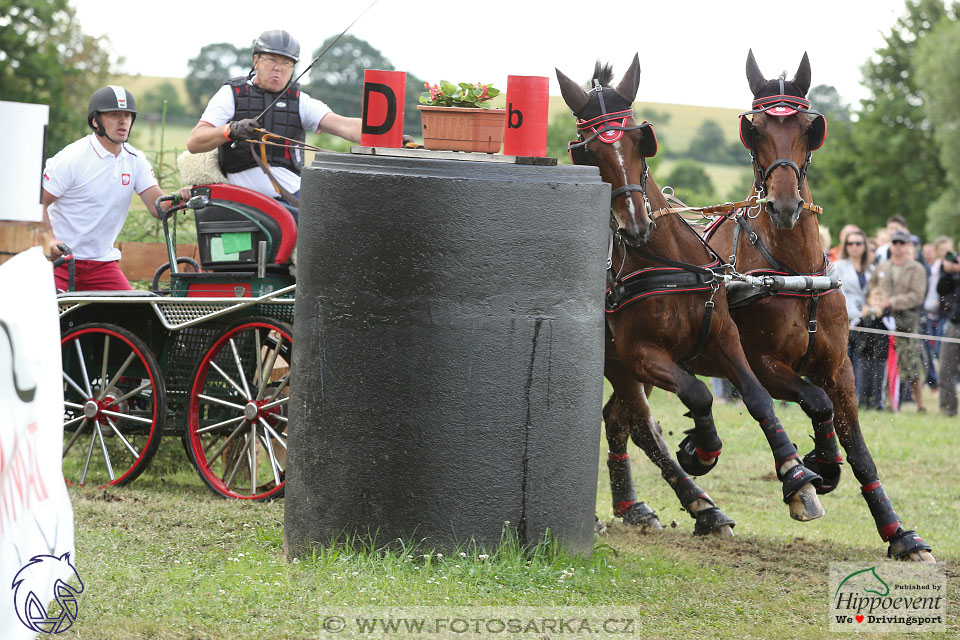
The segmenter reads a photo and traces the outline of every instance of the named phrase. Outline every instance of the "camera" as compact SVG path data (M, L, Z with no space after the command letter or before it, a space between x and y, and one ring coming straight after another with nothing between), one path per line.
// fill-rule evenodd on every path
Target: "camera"
M954 252L950 251L952 252L947 252L944 259L947 261L954 263L958 263L957 255Z

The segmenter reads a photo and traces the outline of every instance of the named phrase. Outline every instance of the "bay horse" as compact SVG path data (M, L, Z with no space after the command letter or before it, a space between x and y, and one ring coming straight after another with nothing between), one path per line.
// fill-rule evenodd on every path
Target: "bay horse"
M579 141L569 145L574 162L598 167L602 180L611 185L611 224L606 301L605 375L615 390L602 412L609 449L608 463L615 515L632 524L655 525L655 514L643 503L637 503L626 449L628 436L654 462L696 523L694 534L731 535L734 523L690 477L713 470L723 446L714 426L711 392L694 374L727 377L737 385L747 409L767 437L791 516L800 521L815 519L824 513L814 489L822 479L803 464L775 413L772 399L751 371L740 344L737 329L727 309L725 292L714 270L722 264L684 220L675 214L656 218L653 212L668 206L645 161L656 152L656 137L649 123L637 124L631 107L639 88L639 59L637 55L616 89L610 87L612 67L596 64L590 91L586 91L557 69L562 96L577 119ZM678 395L694 424L678 451L679 462L671 456L657 422L652 417L643 384L651 384Z
M889 543L888 555L895 558L932 562L931 549L914 530L904 530L883 488L860 428L853 370L847 354L848 325L843 294L839 290L773 294L734 282L728 289L728 301L749 363L764 386L775 398L798 403L813 423L814 447L803 463L825 479L817 490L823 495L838 486L843 459L836 442L842 445L882 539ZM817 217L821 210L813 202L806 176L813 152L825 142L826 120L805 98L811 79L809 60L805 52L794 78L764 79L751 50L747 56L746 73L754 98L751 110L740 116L740 138L752 155L754 182L749 210L738 210L733 218L721 217L707 229L705 240L719 252L729 252L728 261L737 271L750 275L821 275L832 270L821 245Z

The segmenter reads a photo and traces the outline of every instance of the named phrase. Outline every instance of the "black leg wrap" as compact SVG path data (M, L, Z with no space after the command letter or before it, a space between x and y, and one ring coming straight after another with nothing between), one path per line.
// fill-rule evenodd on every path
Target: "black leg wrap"
M688 476L682 476L673 488L684 509L691 503L699 499L704 499L713 504L713 502L705 492Z
M796 448L787 436L778 418L773 417L761 421L760 424L762 430L767 439L775 460L776 469L778 474L783 463L791 459L799 459Z
M632 479L629 457L627 453L619 454L609 452L607 464L609 472L614 513L616 517L621 517L629 506L635 503L637 498Z
M889 541L900 529L900 520L893 508L891 503L879 481L862 486L861 490L876 524L879 534L884 541Z
M716 461L722 449L722 442L717 433L712 415L702 416L695 416L689 411L684 415L693 419L695 427L684 432L688 435L681 441L677 454L677 459L682 468L689 474L695 476L703 476L716 466ZM708 457L713 459L710 464L704 464L701 459L701 455L704 459Z
M822 477L802 464L798 464L787 471L785 475L781 477L784 503L789 503L799 490L808 483L813 483L815 488L819 489L823 481Z
M932 549L915 531L911 530L905 531L901 528L890 538L888 552L888 558L894 558L900 560L906 559L911 554L915 552L922 551L930 552Z
M803 457L803 465L807 467L821 476L823 480L822 485L817 488L817 493L822 495L832 492L837 486L841 478L841 464L837 463L823 462L814 449Z
M716 465L718 458L714 458L711 464L705 465L697 454L698 447L696 443L696 435L694 430L687 430L687 435L680 443L676 456L678 462L685 472L693 476L701 476L706 474L712 470Z
M654 510L643 502L637 502L630 506L623 515L623 522L626 524L650 528L661 531L662 527Z
M702 536L707 535L719 529L725 525L729 525L732 529L735 525L735 521L727 516L719 509L719 508L713 507L702 511L697 515L694 532L694 536Z

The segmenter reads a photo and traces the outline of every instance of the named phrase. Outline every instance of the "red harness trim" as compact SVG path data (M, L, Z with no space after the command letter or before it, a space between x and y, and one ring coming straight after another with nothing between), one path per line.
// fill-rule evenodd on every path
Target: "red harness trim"
M624 130L610 129L610 126L626 127L626 123L627 119L633 116L633 109L616 112L603 114L589 120L578 120L577 127L579 132L590 132L583 137L589 137L595 134L604 143L610 144L619 140L624 136Z
M793 105L801 109L805 110L810 108L810 101L796 96L784 95L776 95L759 98L753 101L752 105L753 109L765 109L768 105L772 105L778 103L785 103Z

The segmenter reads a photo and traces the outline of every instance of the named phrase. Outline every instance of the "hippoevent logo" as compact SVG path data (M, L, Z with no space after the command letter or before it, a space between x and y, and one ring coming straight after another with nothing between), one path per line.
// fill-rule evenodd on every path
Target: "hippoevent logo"
M942 564L932 565L905 563L884 562L878 564L832 563L830 569L830 630L842 632L900 632L945 631L945 572Z
M35 555L26 566L20 569L14 578L12 585L17 616L23 625L34 632L49 635L62 633L72 626L78 615L77 597L83 590L83 584L75 568L71 562L69 552L60 556L46 555ZM45 575L68 575L69 580L75 579L79 586L78 590L58 577L54 584L54 598L59 611L54 607L48 610L41 599L43 592L36 576Z

